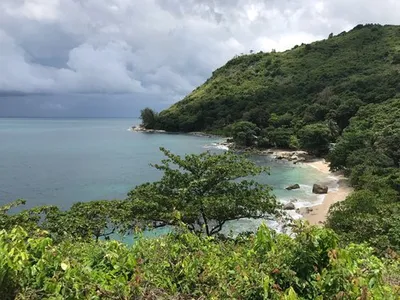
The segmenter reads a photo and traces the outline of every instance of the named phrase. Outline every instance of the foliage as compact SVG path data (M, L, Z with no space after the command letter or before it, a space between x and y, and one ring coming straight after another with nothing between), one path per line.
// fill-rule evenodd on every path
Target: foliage
M334 204L330 210L330 216L326 225L333 229L341 235L342 242L357 242L361 243L367 241L376 248L384 250L391 248L396 251L400 251L400 208L399 195L391 189L381 189L375 192L367 189L362 189L351 194L345 201Z
M372 104L361 108L345 130L329 156L332 170L345 170L357 192L350 196L346 201L337 204L331 208L327 225L339 233L344 241L362 242L367 241L382 251L390 248L400 251L400 218L400 171L399 167L400 157L399 147L400 143L400 99L397 98L380 104Z
M214 71L209 79L182 100L159 114L157 128L172 131L220 131L228 126L241 121L250 121L262 130L269 127L290 129L295 136L301 128L310 124L332 121L338 125L339 133L348 126L349 121L357 112L359 108L370 103L381 103L394 97L399 90L400 76L398 65L400 34L400 26L385 26L368 24L356 26L353 30L307 45L302 45L285 52L257 53L237 56L226 63L226 65Z
M141 115L140 117L142 121L142 125L146 128L149 129L153 129L156 127L157 123L158 114L153 110L149 108L144 108L146 109L141 110Z
M300 147L306 150L311 153L318 155L326 154L328 152L329 148L330 139L331 135L329 127L327 125L320 123L316 123L318 124L313 124L307 125L302 128L299 133L299 139Z
M134 221L129 222L127 212L129 208L127 202L118 200L100 200L102 201L80 202L74 203L69 210L63 211L56 209L52 210L46 217L45 221L42 227L50 231L53 235L59 239L67 237L85 239L93 239L106 238L115 233L124 233L135 226Z
M273 147L282 148L291 148L296 145L290 143L295 142L292 137L298 138L294 136L293 128L280 127L276 128L271 126L262 130L258 145L261 148Z
M67 241L57 244L44 232L39 231L30 237L22 228L17 227L10 231L0 231L0 292L3 299L194 299L396 299L399 295L395 287L383 282L387 275L383 262L373 255L370 248L362 245L351 245L345 248L337 248L337 238L331 230L314 227L298 228L294 238L272 232L262 225L255 235L222 241L184 231L155 239L141 239L131 247L112 241L95 243L91 242ZM395 278L392 273L391 280Z
M301 147L300 144L299 140L298 140L297 136L293 135L291 136L290 137L289 144L289 148L292 149L299 149Z
M228 152L217 154L203 153L199 155L187 155L183 158L173 154L164 148L160 148L167 158L160 164L153 165L157 169L164 172L162 179L157 182L144 184L137 187L128 194L128 200L131 201L132 218L138 218L144 221L151 221L155 227L170 225L175 225L182 221L193 231L204 232L208 235L219 233L226 221L249 217L258 218L274 213L277 206L276 200L270 193L270 188L251 179L243 179L243 177L257 175L266 171L244 157Z
M334 170L343 169L348 169L360 164L355 158L358 154L363 156L365 161L369 166L384 167L400 167L400 154L398 146L400 143L400 97L386 102L382 104L372 104L362 108L356 116L352 120L350 125L344 132L341 138L330 155L331 165Z
M55 240L74 239L90 240L93 239L106 238L115 233L124 234L133 230L137 224L131 218L130 203L126 201L116 200L105 200L84 202L76 202L69 210L61 210L55 206L41 206L13 213L9 213L10 209L26 204L26 201L21 199L0 207L0 229L10 230L16 226L21 226L30 233L34 232L39 229L49 231Z
M256 143L259 130L259 129L256 124L246 121L239 121L241 122L234 123L232 126L232 136L234 141L236 145L243 146L252 146Z
M53 206L44 206L36 207L31 209L23 210L9 214L10 210L14 209L18 209L21 205L25 205L26 201L22 199L18 199L18 200L2 206L0 206L0 230L3 229L9 230L16 226L23 226L27 231L31 232L37 229L39 221L44 217L50 212L56 210L57 208Z

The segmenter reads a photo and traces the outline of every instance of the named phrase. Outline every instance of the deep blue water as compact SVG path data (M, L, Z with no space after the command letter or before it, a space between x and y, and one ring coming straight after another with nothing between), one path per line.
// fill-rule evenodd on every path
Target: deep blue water
M159 149L160 145L178 154L197 153L213 148L214 139L186 135L158 134L147 134L128 131L131 126L139 123L138 119L28 119L0 118L0 205L19 198L27 199L27 207L45 204L55 204L67 209L73 202L103 199L124 198L129 190L142 183L157 180L161 176L160 172L150 167L149 164L159 162L163 156ZM274 161L266 157L251 157L260 164L271 166L271 176L264 175L258 178L260 181L268 183L274 187L276 195L282 199L297 198L301 201L319 202L317 196L311 194L311 184L317 181L330 181L326 176L307 166L296 166L289 163ZM284 189L288 184L298 183L302 185L302 190L288 192Z

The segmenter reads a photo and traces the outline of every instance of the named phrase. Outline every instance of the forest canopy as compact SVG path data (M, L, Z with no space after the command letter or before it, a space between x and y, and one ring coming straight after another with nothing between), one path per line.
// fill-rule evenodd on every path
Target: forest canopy
M310 145L305 139L300 146L305 147L310 146L318 148L317 154L326 154L329 144L335 141L347 126L360 107L373 103L380 103L395 97L400 90L399 58L400 26L378 25L368 24L356 26L353 30L307 45L303 44L285 52L257 53L237 56L229 61L222 67L214 71L208 80L180 101L158 114L154 112L150 116L156 116L156 120L152 119L149 128L162 129L176 132L209 131L229 136L243 136L236 141L246 146L275 147L295 148L298 144L292 142L296 139L307 138L304 133L324 126L328 128L329 134L324 130L315 130L314 134L320 145ZM252 126L259 129L255 134L259 139L251 138L248 129ZM244 121L250 123L241 134L236 130Z

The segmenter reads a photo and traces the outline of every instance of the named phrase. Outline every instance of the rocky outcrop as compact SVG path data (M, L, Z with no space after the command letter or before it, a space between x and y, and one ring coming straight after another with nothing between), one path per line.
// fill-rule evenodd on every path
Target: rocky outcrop
M216 138L220 137L219 136L207 133L201 132L189 132L188 135L190 135L198 137Z
M132 131L136 132L153 133L167 133L165 132L167 131L163 130L147 129L141 125L136 125L138 126L132 126Z
M293 162L295 164L299 162L303 162L309 159L310 157L307 152L303 151L273 151L269 150L267 151L263 151L264 153L262 154L267 154L271 155L276 159L281 160L285 160Z
M289 202L283 206L283 209L286 210L294 210L295 208L295 206L293 202Z
M328 186L318 184L314 184L313 187L312 192L316 194L324 194L328 193Z
M299 184L294 184L292 185L291 185L285 188L287 189L285 190L289 190L300 189L300 188Z

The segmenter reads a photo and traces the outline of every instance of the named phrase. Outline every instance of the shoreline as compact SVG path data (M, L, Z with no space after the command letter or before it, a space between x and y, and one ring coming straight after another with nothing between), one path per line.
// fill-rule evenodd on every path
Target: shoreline
M345 177L342 172L330 172L329 164L324 158L313 158L303 151L291 151L278 149L273 151L272 149L268 152L274 151L272 155L275 159L283 157L285 159L294 155L304 159L295 162L314 168L324 175L329 175L335 178L337 185L337 189L328 189L328 194L322 194L324 197L322 203L311 206L299 208L296 212L301 216L300 219L307 220L312 225L318 225L323 226L327 218L330 207L334 204L345 200L354 190L350 185L348 178Z
M281 149L266 149L252 152L257 155L268 155L277 160L285 160L294 164L309 166L317 170L323 174L332 176L337 184L337 188L329 189L327 194L322 194L324 197L322 203L314 205L299 208L295 210L287 210L290 216L294 213L299 216L298 218L308 221L312 225L316 225L323 226L326 220L331 205L345 200L354 190L350 185L347 178L343 174L342 172L331 172L328 163L325 159L312 157L306 151L300 151ZM229 143L222 143L229 147ZM297 217L292 218L297 220Z
M287 210L288 214L292 216L293 213L299 217L291 217L294 219L300 219L307 220L312 225L316 225L323 226L326 220L331 205L345 200L354 190L350 185L347 178L340 172L330 172L329 165L324 159L315 158L304 151L283 149L265 149L261 150L249 148L242 149L242 151L251 153L262 156L270 156L277 160L283 160L291 162L295 165L305 165L313 168L325 175L330 175L335 178L337 184L337 188L329 189L327 194L322 194L324 197L322 203L314 205L299 208L295 210ZM191 132L186 134L199 137L222 138L222 141L216 143L216 148L224 150L237 150L232 142L228 141L228 138L225 138L210 134L206 134L201 132ZM132 126L131 130L135 132L150 133L168 133L160 130L148 130L139 125L140 126Z
M315 159L314 161L306 162L302 162L305 164L316 169L320 172L324 174L329 174L336 178L337 184L338 185L337 189L329 191L324 196L323 202L314 206L300 208L300 215L312 225L324 225L330 208L334 204L343 201L352 193L354 189L350 185L347 178L340 172L332 172L329 170L329 166L325 159Z

